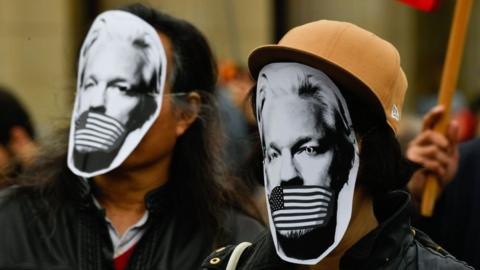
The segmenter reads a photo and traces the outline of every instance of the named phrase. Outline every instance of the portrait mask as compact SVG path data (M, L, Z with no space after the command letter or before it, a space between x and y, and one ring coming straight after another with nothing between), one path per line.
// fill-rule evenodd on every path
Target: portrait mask
M68 152L68 166L75 174L87 178L106 173L118 167L127 158L140 142L160 113L167 67L165 52L159 36L155 29L140 18L130 13L122 11L109 11L99 15L92 25L82 45L78 65L77 88L70 129Z
M299 63L272 63L264 67L259 74L257 82L256 101L256 113L263 154L264 177L269 217L269 225L277 253L283 260L298 264L316 264L331 252L340 242L350 221L353 197L359 162L358 147L346 101L333 81L321 71Z

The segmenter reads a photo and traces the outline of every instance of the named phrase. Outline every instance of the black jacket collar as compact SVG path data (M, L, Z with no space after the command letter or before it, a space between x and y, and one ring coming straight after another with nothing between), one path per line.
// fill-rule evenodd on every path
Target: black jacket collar
M375 269L379 266L386 264L396 264L395 259L400 258L399 254L403 254L404 250L413 239L413 234L410 228L410 195L403 191L394 191L381 198L374 201L374 209L375 215L379 223L378 227L366 235L344 254L341 260L340 269Z

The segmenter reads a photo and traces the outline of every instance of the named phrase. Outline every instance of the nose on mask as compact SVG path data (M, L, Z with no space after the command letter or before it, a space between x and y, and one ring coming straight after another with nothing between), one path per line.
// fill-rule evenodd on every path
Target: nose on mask
M111 117L104 114L91 111L85 111L76 122L76 126L74 140L75 149L82 153L94 152L95 151L110 152L118 147L121 143L126 134L126 130L123 124Z
M272 191L269 197L269 202L272 218L276 229L280 231L288 231L309 230L318 227L323 227L327 225L335 206L335 200L334 191L330 188L319 186L277 186Z

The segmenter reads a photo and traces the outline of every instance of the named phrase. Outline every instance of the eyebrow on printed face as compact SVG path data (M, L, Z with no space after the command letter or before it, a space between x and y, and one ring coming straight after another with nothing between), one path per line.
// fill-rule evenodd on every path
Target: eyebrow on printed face
M106 83L105 88L114 87L123 92L127 92L131 94L141 93L143 91L139 91L139 87L135 87L136 85L127 78L119 77L109 79ZM93 74L89 76L84 84L84 88L85 90L91 87L96 86L99 82L99 81L96 76Z
M313 138L311 137L301 137L296 140L290 148L289 146L289 148L294 151L291 152L294 152L304 144L313 140ZM275 142L271 142L269 146L271 148L279 152L280 152L282 147L278 146Z
M316 143L316 146L315 146L320 153L324 152L329 149L332 143L330 138L329 138L325 136L318 136L318 139L313 136L304 136L306 137L301 137L296 140L293 144L292 146L285 146L288 147L291 151L291 153L295 153L299 151L303 145L311 142ZM269 143L269 148L275 150L273 151L281 152L282 147L278 145L274 142Z

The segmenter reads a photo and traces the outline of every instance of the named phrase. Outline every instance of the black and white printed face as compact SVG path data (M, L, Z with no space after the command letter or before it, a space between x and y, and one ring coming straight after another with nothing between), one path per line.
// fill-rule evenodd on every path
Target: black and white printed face
M69 167L77 174L85 177L89 177L106 172L120 165L139 143L159 113L165 77L166 65L165 53L158 34L150 25L139 18L129 13L121 11L110 11L99 15L92 26L82 47L79 63L79 71L76 100L72 120L69 147Z
M315 102L301 98L296 95L290 94L279 96L266 101L263 110L263 130L265 145L265 160L264 164L267 177L267 185L271 198L282 191L285 207L272 208L274 212L274 221L279 233L288 237L294 237L302 235L316 227L321 226L327 222L327 208L333 192L330 188L331 179L329 173L329 168L331 167L334 155L331 134L327 134L325 128L328 122L333 122L333 116L327 112L323 117L329 120L322 123L316 115ZM290 213L288 205L305 209L304 222L289 223L294 219L282 214ZM283 85L285 88L298 87L298 81L292 80ZM274 77L286 75L280 72L271 76L273 80L278 79ZM331 100L329 104L335 105L335 100ZM310 83L316 83L313 77ZM301 212L299 208L295 213Z
M79 125L75 134L75 149L81 153L101 151L111 152L118 148L129 131L128 124L132 117L140 117L134 114L142 104L144 99L155 99L146 93L145 89L138 89L149 84L145 79L151 80L154 70L145 71L150 74L149 78L143 78L143 69L146 69L144 56L140 51L125 42L97 46L91 49L87 59L79 95L78 114L77 120L79 124L85 118L85 125ZM150 115L145 114L143 119L136 119L143 124ZM154 110L149 113L153 114Z
M266 66L260 73L257 83L257 112L264 156L265 187L268 198L269 210L271 224L278 235L280 244L284 244L282 251L286 253L289 248L285 246L310 235L312 233L321 229L330 234L331 241L316 257L334 243L337 214L337 201L340 190L348 180L348 171L344 179L339 180L338 173L332 169L340 162L352 165L354 158L355 141L351 126L350 117L343 98L334 83L323 72L304 65L293 63L275 63ZM340 137L346 138L345 150L337 146ZM350 152L347 159L339 160L340 151ZM346 165L348 170L353 167Z

